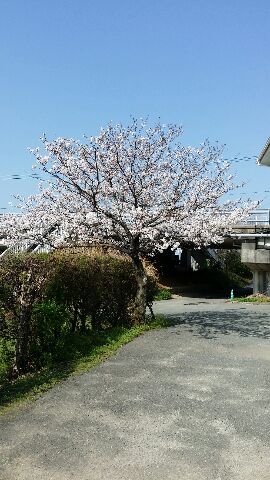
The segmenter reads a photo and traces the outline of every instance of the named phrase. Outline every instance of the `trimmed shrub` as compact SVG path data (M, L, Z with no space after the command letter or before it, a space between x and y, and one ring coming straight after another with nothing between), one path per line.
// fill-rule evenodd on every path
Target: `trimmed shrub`
M132 322L132 307L136 294L137 285L132 263L127 258L116 255L107 255L100 253L81 253L57 252L45 255L14 255L7 257L0 262L0 335L2 339L0 351L0 376L11 369L13 358L13 374L16 375L51 364L64 358L66 349L72 335L77 336L112 327L130 326ZM147 301L150 306L157 291L156 279L148 277Z
M56 257L56 267L54 275L47 289L47 296L54 299L59 303L64 303L70 311L71 327L71 331L80 330L84 332L91 328L96 330L110 326L116 326L129 325L131 321L129 307L135 296L136 292L136 283L133 268L131 262L123 258L101 255L73 254L71 255L65 254Z
M0 261L0 304L2 312L1 329L4 334L6 339L15 339L15 357L13 367L13 373L16 375L23 373L29 369L30 365L30 355L29 351L30 347L32 323L32 314L35 303L41 300L46 283L53 269L53 264L49 255L36 255L23 254L19 255L9 255Z
M15 342L11 340L3 339L5 338L0 338L0 383L4 381L7 377L11 371L13 363L15 350Z
M57 358L59 353L63 347L65 338L69 331L69 317L67 309L63 304L58 304L53 300L47 300L35 304L33 308L31 322L31 338L29 352L33 363L32 367L39 367L45 364L47 365Z

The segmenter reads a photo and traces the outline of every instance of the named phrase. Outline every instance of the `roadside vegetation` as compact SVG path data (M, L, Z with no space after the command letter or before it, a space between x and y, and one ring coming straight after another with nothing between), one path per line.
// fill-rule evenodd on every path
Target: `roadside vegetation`
M234 298L234 301L238 302L255 303L269 303L270 301L270 297L262 294L255 294L244 297L238 297Z
M198 279L200 281L210 285L215 290L228 292L232 289L241 289L247 286L250 282L252 278L252 272L248 267L241 262L241 257L239 251L235 250L224 250L217 250L218 260L217 262L209 261L204 269L194 272Z
M157 301L164 300L168 300L172 298L172 293L170 288L160 287L158 287L157 292L154 296L154 300Z
M83 252L65 252L50 254L36 254L8 255L1 260L0 267L0 377L1 399L10 398L9 392L17 391L18 386L33 384L35 389L38 384L51 383L84 364L90 365L98 360L100 356L105 356L143 331L159 325L152 314L152 323L138 322L138 316L133 314L136 294L136 278L132 262L123 256L90 250ZM147 303L150 309L158 288L155 277L152 271L147 280Z

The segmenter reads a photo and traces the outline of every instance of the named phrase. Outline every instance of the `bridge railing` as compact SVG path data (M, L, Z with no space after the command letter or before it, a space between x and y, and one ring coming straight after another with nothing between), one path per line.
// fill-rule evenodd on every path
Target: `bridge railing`
M4 256L9 253L18 254L24 252L28 252L31 247L32 243L30 241L26 240L25 241L18 243L12 246L7 248L1 254L0 252L0 256Z
M240 222L238 223L244 226L266 226L270 225L270 209L258 209L249 213L248 217Z

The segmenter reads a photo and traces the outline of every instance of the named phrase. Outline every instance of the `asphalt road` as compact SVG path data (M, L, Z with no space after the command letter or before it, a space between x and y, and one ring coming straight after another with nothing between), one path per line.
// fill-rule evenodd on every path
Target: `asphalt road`
M170 328L147 333L121 349L114 357L87 373L66 381L23 410L0 418L0 480L142 480L270 480L270 309L269 305L232 304L217 300L183 299L157 303L154 310L172 315L178 323Z

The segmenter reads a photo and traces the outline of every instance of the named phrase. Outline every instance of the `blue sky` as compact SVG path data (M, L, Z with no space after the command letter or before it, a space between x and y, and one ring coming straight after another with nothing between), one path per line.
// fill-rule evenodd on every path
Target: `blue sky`
M177 122L184 126L183 143L196 146L206 138L226 144L225 158L258 155L270 133L269 113L270 109L270 71L269 56L270 34L269 24L270 2L265 0L137 0L132 2L125 0L2 0L0 22L0 142L0 208L7 207L13 193L31 194L36 186L29 179L9 180L10 175L31 173L32 158L26 148L39 145L39 139L44 131L49 138L61 136L79 138L84 134L94 134L111 120L115 122L128 122L131 115L141 117L149 116L154 122L159 116L162 122ZM257 191L262 193L250 195L264 199L263 205L270 207L270 195L262 191L270 189L270 168L255 166L255 160L233 164L239 180L248 182L242 191L246 193Z

